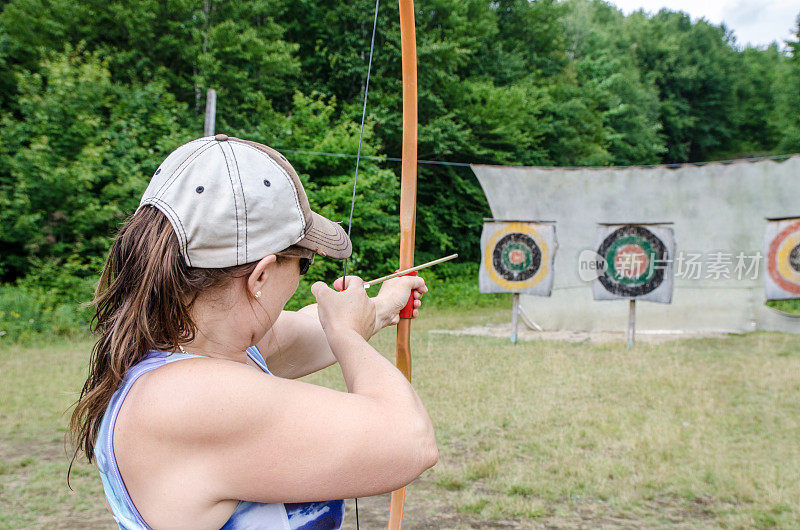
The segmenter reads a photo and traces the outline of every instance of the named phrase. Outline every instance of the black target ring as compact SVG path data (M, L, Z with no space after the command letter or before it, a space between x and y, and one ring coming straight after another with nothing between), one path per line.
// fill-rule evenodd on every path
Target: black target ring
M790 250L789 257L789 265L795 272L800 272L800 243Z
M508 281L518 282L527 280L534 276L541 268L542 252L539 246L533 238L525 234L519 233L512 233L506 235L499 240L492 251L492 265L499 276Z
M604 272L597 279L608 292L621 297L635 297L645 295L655 290L664 282L664 268L667 258L666 247L660 239L649 230L641 226L633 225L626 225L616 230L605 238L598 249L598 254L602 256L608 266ZM647 257L648 262L647 271L632 279L626 278L615 271L615 257L621 241L628 241L633 245L639 246Z

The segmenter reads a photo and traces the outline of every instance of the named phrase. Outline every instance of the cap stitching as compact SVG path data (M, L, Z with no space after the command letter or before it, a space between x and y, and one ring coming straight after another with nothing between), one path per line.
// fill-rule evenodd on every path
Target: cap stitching
M349 245L345 244L342 246L336 245L336 242L329 240L322 239L313 237L309 237L308 235L302 240L311 241L320 244L326 245L326 247L335 250L343 250L347 249Z
M310 232L306 235L304 239L312 241L319 243L328 243L332 245L335 245L340 242L344 243L344 246L335 246L334 248L337 250L341 250L346 249L349 245L349 239L340 237L335 240L325 238L323 233L317 231L315 232ZM339 234L340 236L344 234Z
M157 207L160 206L159 210L166 215L171 222L174 230L179 233L176 234L179 240L179 245L186 261L188 266L192 266L188 251L188 237L179 216L172 208L169 204L157 197L153 197L147 200L154 202L152 204Z
M344 235L344 231L339 224L329 221L332 224L328 225L332 230L332 232L328 232L312 227L312 230L322 235L328 234L333 235ZM326 220L328 219L318 214L320 218L321 217Z
M299 201L298 192L291 177L288 174L269 154L253 146L243 142L239 142L240 145L254 150L261 155L266 157L269 162L278 169L283 176L288 180L291 186L296 206L301 215L300 216L303 220L303 235L306 231L306 222L305 218L302 214L302 209L300 206ZM298 240L302 239L302 235Z
M202 145L187 156L178 166L175 170L162 184L154 193L155 196L161 196L164 191L173 185L178 178L187 168L189 164L195 160L204 152L204 148L210 147L210 145Z
M160 196L165 187L171 186L177 178L186 168L190 161L194 161L200 153L199 153L204 147L209 148L214 144L208 143L199 147L191 153L181 162L173 173L159 188L154 194L156 196Z
M217 143L222 152L228 174L229 180L231 184L231 190L233 194L234 201L234 205L236 224L236 264L239 265L240 264L239 257L239 229L238 204L237 206L235 187L228 162L225 152L220 143Z
M153 197L154 206L160 206L160 210L176 225L178 235L182 249L188 254L188 235L179 215L177 213L168 203L158 198Z
M233 159L236 166L236 170L242 195L244 205L245 213L245 250L244 263L248 263L248 218L249 216L247 208L246 197L243 186L241 173L238 164L238 160L236 157L235 152L232 145L230 147Z

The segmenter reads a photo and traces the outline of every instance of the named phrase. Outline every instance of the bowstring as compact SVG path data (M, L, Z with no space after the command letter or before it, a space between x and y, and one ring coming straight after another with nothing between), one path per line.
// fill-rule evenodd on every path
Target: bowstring
M356 158L355 170L347 233L349 240L351 237L359 171L359 165L361 154L369 87L372 66L380 0L376 0L374 13L372 33L371 35L367 74L365 83L363 105L360 126L358 146ZM347 262L347 258L345 258L343 266L342 289L346 289ZM360 528L359 524L358 497L354 498L355 503L356 525L357 530Z
M376 0L370 46L367 75L366 78L360 127L358 146L356 158L355 171L347 234L349 240L351 236L358 180L363 137L371 71L373 60L374 48L380 0ZM345 258L343 268L342 287L346 289L347 258Z

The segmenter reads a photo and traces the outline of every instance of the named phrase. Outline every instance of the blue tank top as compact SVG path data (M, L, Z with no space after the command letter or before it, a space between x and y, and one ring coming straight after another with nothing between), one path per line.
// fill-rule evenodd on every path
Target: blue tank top
M120 408L131 387L143 374L172 362L201 356L191 354L150 351L144 359L129 369L122 383L112 397L101 422L95 447L95 456L104 490L115 520L121 529L150 529L134 505L123 481L115 459L113 447L113 431ZM228 521L222 526L222 530L317 530L340 529L344 515L344 500L303 503L259 503L240 501ZM248 356L266 373L270 373L259 350L253 346L247 349Z

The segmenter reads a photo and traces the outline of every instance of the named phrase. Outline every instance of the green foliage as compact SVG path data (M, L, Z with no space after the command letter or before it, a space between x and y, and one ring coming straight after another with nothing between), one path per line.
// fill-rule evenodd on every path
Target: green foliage
M780 311L793 314L800 314L800 299L795 299L791 300L780 300L768 301L766 305Z
M594 101L597 115L602 121L605 138L603 144L609 155L604 161L616 165L649 164L658 163L665 150L664 140L659 133L661 129L658 94L651 77L639 68L633 49L637 46L629 32L625 31L625 18L617 9L604 2L587 2L583 0L577 0L567 4L570 9L565 19L568 45L576 61L577 78L584 89L585 97Z
M347 263L351 270L367 276L384 274L392 271L390 263L399 243L399 235L393 221L396 214L399 182L392 171L369 159L363 159L360 164L352 234L354 253ZM314 151L333 152L357 152L359 133L358 124L338 116L335 98L327 99L316 93L309 98L298 93L294 96L292 112L282 125L280 134L264 131L262 141L278 147L296 142ZM300 175L313 210L347 227L352 196L354 172L351 160L346 158L299 156L293 157L293 165ZM313 279L333 279L337 273L341 274L341 263L320 259L309 277ZM363 155L376 155L378 149L374 146L373 123L368 123L365 127L362 151Z
M110 236L120 221L133 211L154 167L173 148L188 138L180 129L180 116L185 115L184 106L176 102L160 83L122 85L112 82L106 64L95 54L86 54L68 47L64 53L54 53L41 62L39 73L21 72L18 76L18 117L5 112L0 118L6 136L0 156L0 239L8 250L0 255L0 278L10 281L31 273L38 260L72 261L86 266L74 268L79 277L96 274L98 259L105 255Z
M24 287L0 286L0 344L11 342L23 342L42 334L50 336L81 336L86 334L90 310L77 301L57 303L56 298L43 289Z
M790 52L790 60L782 75L777 77L775 96L776 110L773 116L777 127L780 131L779 150L787 152L800 152L800 16L798 14L793 39L787 42Z
M206 88L218 90L217 130L282 148L352 154L357 151L373 1L289 0L121 1L13 0L0 3L0 125L5 133L0 152L0 284L14 285L26 300L51 297L43 307L86 301L116 229L134 210L153 170L172 148L200 135ZM628 16L603 0L428 0L416 6L419 90L419 158L449 161L519 165L617 165L691 161L800 150L800 24L784 47L741 48L727 29L666 9L653 16L639 11ZM468 167L419 166L416 260L422 261L457 251L464 262L477 262L482 218L490 214L486 199ZM354 255L348 269L368 278L396 268L399 163L362 159L353 222ZM399 22L395 4L380 6L363 150L363 154L399 156L402 140ZM312 206L336 221L348 221L354 160L287 153L307 187ZM431 274L432 300L482 302L474 287L474 269L448 267ZM340 263L319 259L306 280L330 280L340 273ZM310 301L307 293L298 295L292 304Z

